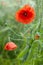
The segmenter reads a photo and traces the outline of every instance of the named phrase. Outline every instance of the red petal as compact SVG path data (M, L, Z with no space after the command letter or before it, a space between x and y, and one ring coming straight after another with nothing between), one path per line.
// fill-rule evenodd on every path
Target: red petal
M33 21L35 17L35 12L34 8L28 5L25 5L24 7L20 9L16 12L15 17L17 21L23 23L23 24L27 24ZM23 15L23 13L25 13L26 11L27 15L28 16Z
M16 49L17 47L17 45L16 44L12 42L8 42L8 44L7 42L4 48L6 50L11 50L9 51Z

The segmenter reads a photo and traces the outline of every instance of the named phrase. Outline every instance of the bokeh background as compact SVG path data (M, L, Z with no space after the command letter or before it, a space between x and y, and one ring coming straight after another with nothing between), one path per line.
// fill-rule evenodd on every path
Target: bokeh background
M43 65L43 0L0 0L0 65ZM35 19L32 23L28 24L24 24L26 25L17 22L17 20L16 22L14 15L15 17L15 12L20 8L24 6L25 4L29 4L30 5L35 9L36 15ZM10 51L5 51L4 48L5 44L8 42L11 41L15 43L18 47L16 50ZM38 34L39 37L38 38L36 37Z

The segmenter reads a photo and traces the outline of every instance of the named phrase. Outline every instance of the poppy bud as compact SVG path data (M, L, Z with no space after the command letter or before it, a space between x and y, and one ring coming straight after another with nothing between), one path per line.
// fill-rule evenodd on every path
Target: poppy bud
M17 48L17 45L16 44L12 42L8 42L8 44L7 42L4 48L6 50L12 51L13 50Z
M36 36L35 34L35 39L38 40L40 36L37 34Z

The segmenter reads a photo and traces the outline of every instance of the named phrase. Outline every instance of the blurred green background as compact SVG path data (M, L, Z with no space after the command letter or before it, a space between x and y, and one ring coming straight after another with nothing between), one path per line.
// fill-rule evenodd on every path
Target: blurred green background
M0 0L0 65L43 65L43 0ZM36 12L36 16L35 20L31 23L26 25L25 23L25 25L17 22L16 21L14 17L16 11L20 8L24 6L25 4L29 4L30 5L34 8ZM6 51L5 52L4 47L7 42L9 42L9 40L15 43L18 47L16 50L10 51ZM39 35L39 39L35 39L35 35Z

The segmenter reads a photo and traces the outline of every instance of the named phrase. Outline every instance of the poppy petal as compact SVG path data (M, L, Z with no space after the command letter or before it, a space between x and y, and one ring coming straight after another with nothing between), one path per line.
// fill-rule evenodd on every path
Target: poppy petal
M12 42L8 42L8 44L7 42L4 48L6 50L11 50L9 51L16 49L17 47L17 45L16 44Z
M34 8L28 5L25 5L24 7L20 9L16 12L15 17L17 21L24 24L28 24L34 20L35 16L35 12Z

